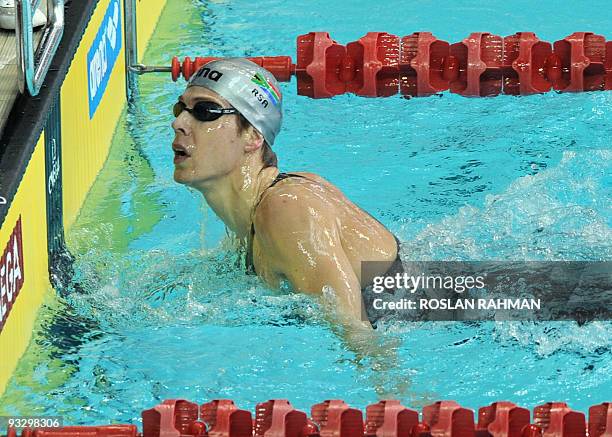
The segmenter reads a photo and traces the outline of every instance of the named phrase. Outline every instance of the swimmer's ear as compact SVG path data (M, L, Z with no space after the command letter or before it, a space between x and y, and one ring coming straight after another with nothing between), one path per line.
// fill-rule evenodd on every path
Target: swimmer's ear
M253 152L262 147L264 142L264 138L261 133L256 130L253 126L249 126L248 128L243 131L242 135L245 140L245 152Z

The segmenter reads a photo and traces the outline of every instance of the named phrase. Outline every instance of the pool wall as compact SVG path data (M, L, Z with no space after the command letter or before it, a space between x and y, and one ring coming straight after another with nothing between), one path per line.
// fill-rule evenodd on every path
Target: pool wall
M117 123L126 106L124 7L122 0L100 0L73 7L73 18L84 25L66 29L57 57L65 60L65 74L51 72L46 90L37 98L21 96L13 109L9 123L14 124L2 133L0 153L0 256L0 394L2 393L30 339L38 311L47 293L52 289L50 275L56 262L54 250L63 245L64 228L67 232L75 221L93 183L106 160ZM146 2L136 1L138 47L144 49L148 43L167 0L147 0ZM72 17L68 8L67 25Z

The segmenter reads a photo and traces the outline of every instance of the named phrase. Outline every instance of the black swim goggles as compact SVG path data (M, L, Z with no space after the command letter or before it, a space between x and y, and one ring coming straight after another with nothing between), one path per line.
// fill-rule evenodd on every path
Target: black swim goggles
M226 114L233 114L238 113L238 110L234 108L223 108L217 103L210 101L198 101L192 108L188 108L184 102L178 101L173 107L173 113L176 118L184 111L189 112L196 120L204 122L215 120Z

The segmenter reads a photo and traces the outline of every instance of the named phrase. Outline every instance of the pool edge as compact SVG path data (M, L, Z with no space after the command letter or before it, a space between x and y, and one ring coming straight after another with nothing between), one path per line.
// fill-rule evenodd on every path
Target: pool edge
M125 107L126 84L125 80L124 29L120 28L121 34L120 45L109 71L98 104L91 115L91 77L89 68L96 44L104 38L115 4L120 4L119 15L123 28L123 0L102 0L89 2L91 9L83 8L80 19L87 21L75 45L74 38L66 42L67 69L64 77L61 72L51 78L60 83L42 99L22 96L13 109L14 130L1 138L2 166L12 170L9 181L8 171L0 182L0 195L4 201L0 215L0 250L4 250L3 260L5 267L0 292L0 396L3 394L15 368L30 341L37 314L45 296L52 288L50 278L50 253L56 242L63 244L63 232L72 226L99 172L106 161L117 124ZM150 0L144 5L137 1L139 45L144 49L153 33L167 0ZM17 123L29 116L30 131L26 132ZM28 114L27 108L41 106L45 110L37 109L36 114ZM21 264L13 265L13 253L17 253ZM54 112L58 120L52 120ZM69 38L65 34L63 43Z

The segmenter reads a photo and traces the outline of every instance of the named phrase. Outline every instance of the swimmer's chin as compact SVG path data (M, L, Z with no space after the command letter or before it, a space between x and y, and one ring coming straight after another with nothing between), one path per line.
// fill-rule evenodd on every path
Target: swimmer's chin
M182 170L176 167L173 176L175 182L197 190L201 191L207 186L206 181L198 178L194 178L194 176L188 171Z
M180 169L175 168L174 175L173 173L173 178L175 182L183 185L192 186L193 181L188 177L186 177Z

